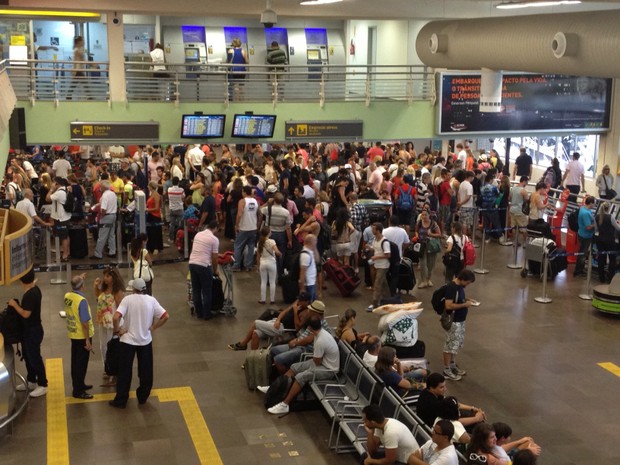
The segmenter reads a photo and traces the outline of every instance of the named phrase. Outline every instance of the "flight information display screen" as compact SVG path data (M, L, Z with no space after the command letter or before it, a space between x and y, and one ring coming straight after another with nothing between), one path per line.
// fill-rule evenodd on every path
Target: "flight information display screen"
M504 73L502 83L502 99L499 113L479 112L481 78L480 74L461 73L457 74L442 73L440 80L441 103L439 113L439 134L511 133L536 132L574 132L589 133L602 132L609 129L612 79L570 76L550 74Z
M276 115L248 115L236 114L234 117L232 133L232 137L247 138L269 138L273 137L275 127Z
M181 138L196 138L200 139L205 138L223 138L226 115L183 115L182 120Z

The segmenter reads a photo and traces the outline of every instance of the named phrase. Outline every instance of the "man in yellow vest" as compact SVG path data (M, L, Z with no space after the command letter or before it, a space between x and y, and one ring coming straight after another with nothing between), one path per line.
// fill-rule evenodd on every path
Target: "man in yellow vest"
M94 326L92 320L90 308L87 300L83 293L84 284L86 277L86 272L71 279L72 291L65 294L64 299L64 304L66 316L68 335L71 340L71 373L73 389L73 397L80 399L92 399L94 396L87 392L93 385L85 385L85 380L91 348L92 337L94 334Z

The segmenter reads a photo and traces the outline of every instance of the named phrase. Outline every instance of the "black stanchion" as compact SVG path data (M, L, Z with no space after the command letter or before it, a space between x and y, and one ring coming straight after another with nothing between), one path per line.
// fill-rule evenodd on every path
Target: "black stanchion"
M591 286L592 264L592 247L591 243L586 256L588 263L586 278L586 293L581 293L577 296L583 300L593 300L592 290Z

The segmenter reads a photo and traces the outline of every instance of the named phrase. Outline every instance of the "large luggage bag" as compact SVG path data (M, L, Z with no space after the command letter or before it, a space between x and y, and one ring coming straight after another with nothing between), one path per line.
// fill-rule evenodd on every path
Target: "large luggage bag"
M282 289L282 293L284 302L288 304L293 303L297 298L299 294L299 282L293 279L290 274L281 277L280 282Z
M80 259L84 258L88 256L88 245L86 229L81 224L79 229L73 229L78 225L71 224L68 229L70 245L70 256L75 259Z
M422 340L418 339L414 345L409 347L402 347L392 346L396 351L396 356L400 359L410 359L425 358L425 344Z
M270 345L268 348L249 351L245 361L245 376L248 389L253 390L258 386L266 386L270 384L269 379L272 367L272 359L270 353Z
M222 280L218 275L214 275L213 279L212 298L212 306L211 311L215 312L223 309L224 305L224 296Z
M398 291L406 291L408 292L414 289L416 282L414 271L414 265L411 259L404 257L401 260L399 267L398 286Z
M340 264L336 259L328 259L323 266L323 268L330 279L331 279L338 289L343 297L346 297L351 295L359 285L361 281L359 277L355 273L352 267Z

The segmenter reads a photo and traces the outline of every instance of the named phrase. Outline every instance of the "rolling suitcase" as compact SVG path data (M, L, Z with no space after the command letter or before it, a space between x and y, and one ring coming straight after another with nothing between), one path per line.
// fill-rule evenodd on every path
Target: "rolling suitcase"
M285 303L290 304L294 302L297 298L299 294L299 285L298 281L292 279L292 276L289 274L281 277L280 282L282 290L283 299Z
M323 266L324 271L337 287L343 297L346 297L351 295L359 285L361 281L359 277L355 273L352 267L340 264L336 259L328 259Z
M218 275L213 276L212 301L212 306L211 311L214 312L222 310L224 306L224 295L222 281Z
M271 345L267 348L254 350L249 351L245 361L245 376L248 389L252 390L256 389L256 386L265 386L269 385L269 378L272 368L272 361L270 353Z
M398 286L398 290L408 292L415 288L416 282L414 271L414 264L409 258L403 257L401 260L399 267Z
M81 224L79 225L81 229L74 229L77 225L71 224L68 231L69 235L70 256L75 259L80 259L84 258L88 256L88 244L86 230Z

